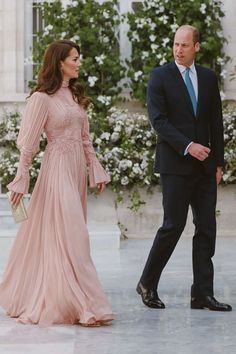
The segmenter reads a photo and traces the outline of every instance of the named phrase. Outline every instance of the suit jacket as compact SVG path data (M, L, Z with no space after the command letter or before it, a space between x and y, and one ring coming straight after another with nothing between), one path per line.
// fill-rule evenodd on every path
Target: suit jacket
M155 171L161 173L185 175L191 173L196 163L200 163L203 167L206 173L214 173L217 166L223 166L224 158L223 126L222 119L222 111L221 102L217 80L215 73L208 69L195 64L198 80L198 103L196 117L194 114L192 104L185 83L179 70L174 61L163 66L155 68L151 74L148 86L147 95L147 101L149 117L151 123L158 135L156 151L155 167ZM197 162L197 160L188 154L184 155L185 149L191 141L207 146L211 149L209 156L204 162Z

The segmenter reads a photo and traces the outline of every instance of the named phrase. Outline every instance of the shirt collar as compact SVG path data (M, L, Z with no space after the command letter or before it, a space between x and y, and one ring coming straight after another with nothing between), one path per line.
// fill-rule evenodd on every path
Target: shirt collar
M175 63L179 70L182 75L185 73L186 67L182 65L178 64L175 60ZM196 73L195 63L193 62L190 67L189 66L191 72L194 74Z

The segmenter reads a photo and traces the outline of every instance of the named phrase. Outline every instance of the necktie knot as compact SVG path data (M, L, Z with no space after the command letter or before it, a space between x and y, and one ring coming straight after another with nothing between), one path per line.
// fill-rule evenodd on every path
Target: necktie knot
M193 108L195 114L196 116L197 108L197 101L196 96L193 85L192 81L189 74L190 70L190 68L188 67L186 67L185 74L185 83L191 100Z

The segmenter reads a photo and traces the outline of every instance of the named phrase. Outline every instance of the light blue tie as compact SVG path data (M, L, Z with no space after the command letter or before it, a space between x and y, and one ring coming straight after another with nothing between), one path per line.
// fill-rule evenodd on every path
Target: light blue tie
M197 102L195 93L193 85L189 75L190 68L188 67L187 66L185 73L185 82L188 92L190 96L193 108L196 117L197 107Z

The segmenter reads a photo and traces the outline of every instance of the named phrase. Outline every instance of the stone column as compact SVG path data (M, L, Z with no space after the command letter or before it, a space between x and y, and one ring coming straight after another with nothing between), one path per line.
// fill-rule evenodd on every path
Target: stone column
M225 17L224 17L222 22L224 35L228 40L228 44L225 44L224 49L227 55L231 57L231 61L225 66L226 71L227 70L225 82L225 88L226 98L236 100L236 29L235 20L236 8L236 4L235 0L225 0L221 3L223 3L223 9L225 13ZM232 81L230 75L233 71L235 73L235 77Z
M24 95L24 0L0 0L0 77L0 102L12 102L22 100Z

